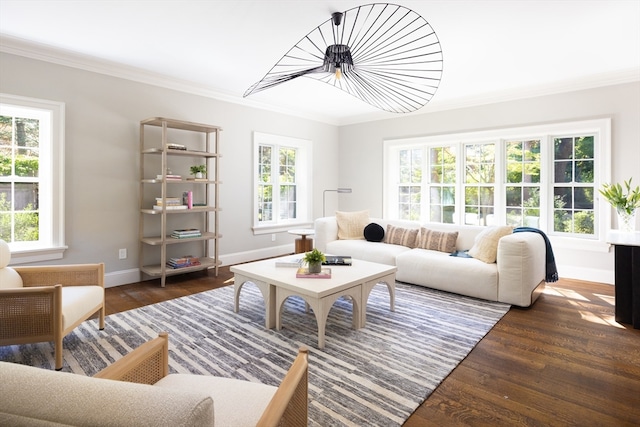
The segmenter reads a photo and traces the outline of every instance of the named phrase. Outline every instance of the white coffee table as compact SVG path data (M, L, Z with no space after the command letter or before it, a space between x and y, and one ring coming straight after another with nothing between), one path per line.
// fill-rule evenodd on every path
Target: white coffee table
M300 256L287 256L232 266L230 270L234 273L234 312L239 312L239 298L242 287L247 282L254 283L261 292L265 302L265 327L280 330L282 325L281 320L282 308L286 299L290 296L299 296L310 306L315 315L318 326L318 348L324 348L326 320L330 309L336 300L343 296L351 297L354 305L353 312L353 328L358 329L365 326L367 300L374 286L379 283L386 284L390 297L390 310L395 311L395 266L380 264L354 259L351 266L332 266L332 275L330 279L296 278L296 268L275 267L276 260L296 259Z

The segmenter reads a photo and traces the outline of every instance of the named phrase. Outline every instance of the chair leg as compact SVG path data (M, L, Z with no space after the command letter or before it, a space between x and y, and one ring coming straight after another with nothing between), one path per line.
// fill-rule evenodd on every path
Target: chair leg
M99 330L104 330L105 326L105 312L106 310L104 304L103 306L99 312Z
M59 338L54 341L55 349L55 369L56 371L60 371L62 369L63 365L63 348L62 337Z

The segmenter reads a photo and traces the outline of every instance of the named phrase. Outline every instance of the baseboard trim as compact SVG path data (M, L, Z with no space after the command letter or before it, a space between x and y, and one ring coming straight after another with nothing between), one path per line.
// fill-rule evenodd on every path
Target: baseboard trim
M615 283L614 276L614 271L612 270L595 269L580 267L565 265L558 265L558 269L560 277L585 281L603 283L612 285Z
M292 253L292 244L277 246L255 250L224 255L219 256L222 266L232 265L241 263L290 254ZM140 270L138 268L126 270L118 271L105 274L105 288L107 288L140 282L142 280Z

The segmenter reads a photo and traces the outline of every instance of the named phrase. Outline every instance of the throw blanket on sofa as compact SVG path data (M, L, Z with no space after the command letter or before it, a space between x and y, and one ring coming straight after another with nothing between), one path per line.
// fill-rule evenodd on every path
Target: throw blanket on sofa
M559 278L557 268L555 263L555 259L550 241L544 232L539 229L531 227L518 227L513 230L514 233L519 232L535 232L541 235L545 241L546 251L546 273L545 282L557 282Z

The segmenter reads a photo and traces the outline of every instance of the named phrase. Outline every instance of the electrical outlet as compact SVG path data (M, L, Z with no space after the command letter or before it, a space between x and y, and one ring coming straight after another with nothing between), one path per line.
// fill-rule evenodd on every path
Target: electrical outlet
M276 235L275 233L271 235L271 241L274 242L276 241Z
M119 249L119 259L126 259L127 257L127 249L125 248L121 248L123 249Z

